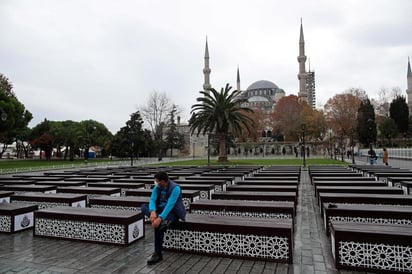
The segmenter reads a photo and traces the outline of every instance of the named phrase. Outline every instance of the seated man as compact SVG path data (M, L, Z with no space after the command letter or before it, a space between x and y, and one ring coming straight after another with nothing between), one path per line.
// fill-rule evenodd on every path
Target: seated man
M173 181L169 179L166 172L159 172L154 176L155 180L155 186L152 192L149 204L142 204L141 209L142 213L148 217L154 229L154 237L155 243L154 252L147 262L150 265L155 264L162 260L162 247L164 235L165 232L168 227L179 220L185 221L186 210L182 200L182 195L180 186Z

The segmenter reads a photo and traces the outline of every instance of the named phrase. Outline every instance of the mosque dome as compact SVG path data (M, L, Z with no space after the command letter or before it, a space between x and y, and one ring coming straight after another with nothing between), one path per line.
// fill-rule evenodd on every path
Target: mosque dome
M272 82L265 80L260 80L251 84L247 89L249 92L249 90L266 89L274 89L276 90L280 88L275 84Z

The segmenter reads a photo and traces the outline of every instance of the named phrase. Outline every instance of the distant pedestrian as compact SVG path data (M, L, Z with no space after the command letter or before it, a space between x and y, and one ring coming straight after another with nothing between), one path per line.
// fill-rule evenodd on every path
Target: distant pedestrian
M372 165L376 164L376 153L373 149L372 146L371 146L368 152L368 155L371 166Z
M383 153L382 160L384 165L388 165L388 159L389 157L388 152L386 148L383 148Z

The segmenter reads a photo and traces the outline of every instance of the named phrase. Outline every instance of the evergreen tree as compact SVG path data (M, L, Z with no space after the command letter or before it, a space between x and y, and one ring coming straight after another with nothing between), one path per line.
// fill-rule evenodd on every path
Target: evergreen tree
M372 144L376 142L377 134L377 128L375 120L375 113L374 108L369 99L367 98L362 100L360 106L358 110L357 121L357 128L358 138L360 142L366 146L370 146Z
M409 111L408 106L406 102L406 98L403 96L398 95L395 99L391 102L389 111L390 115L390 119L391 117L395 122L398 128L399 132L404 134L408 131L408 127Z

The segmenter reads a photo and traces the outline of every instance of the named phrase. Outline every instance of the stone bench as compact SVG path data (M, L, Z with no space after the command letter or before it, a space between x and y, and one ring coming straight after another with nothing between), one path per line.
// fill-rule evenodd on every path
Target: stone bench
M408 206L412 206L412 196L405 195L379 194L369 194L363 193L365 194L347 193L319 193L319 198L320 204L319 208L323 216L322 208L324 207L320 206L325 203L333 203L356 204L364 204L387 205Z
M404 171L402 172L398 171L395 171L391 172L379 172L373 173L373 174L377 180L381 180L385 182L388 182L388 177L401 177L408 178L412 177L412 171Z
M412 195L412 180L410 181L402 181L400 182L400 186L404 192L405 195Z
M56 193L57 187L53 185L36 185L32 184L34 185L6 185L0 186L0 190L7 191L12 191L16 193L16 194L20 193L31 192L52 193Z
M285 185L298 186L299 182L298 180L279 180L275 179L277 180L248 180L238 181L234 184L237 185L257 185L268 186Z
M331 172L329 173L317 173L310 177L312 183L316 180L326 180L330 181L337 180L363 180L363 178L367 178L368 177L363 177L362 174L358 173L353 173L355 172L349 173L335 173ZM370 180L377 180L374 178L370 178Z
M13 193L14 195L14 192L10 191L0 191L0 203L10 203L10 198Z
M62 181L63 179L62 177L46 176L36 176L28 174L19 174L17 175L12 175L15 177L24 180L37 181L35 182L42 181Z
M295 207L293 202L260 202L250 201L228 200L199 200L190 204L190 213L195 214L209 215L230 216L252 217L282 219L294 219L295 213Z
M104 182L100 183L87 183L87 186L90 187L95 187L114 188L120 188L121 192L121 196L125 196L125 193L127 189L143 189L145 188L145 184L143 183L130 183L112 182Z
M280 176L278 177L268 177L264 176L260 177L256 176L250 176L252 177L247 177L242 180L238 180L235 182L242 181L266 181L270 180L271 181L293 181L291 180L299 182L299 179L295 177Z
M106 177L104 178L96 178L84 177L77 176L73 177L65 178L64 181L69 181L67 182L74 181L83 181L87 183L91 183L93 182L97 183L106 182L110 182L111 179Z
M190 209L190 203L196 201L200 199L200 191L198 190L183 190L182 188L182 199L186 209ZM151 196L152 190L148 189L139 189L135 190L126 190L126 196L132 196L149 197Z
M225 181L227 186L234 184L235 178L231 176L220 175L222 176L215 176L201 175L199 176L194 176L186 177L186 180L205 180L210 181L211 184L213 180L217 180L219 181L223 180Z
M329 235L331 222L348 222L356 224L356 223L385 224L395 224L408 225L410 230L412 227L412 206L406 206L402 207L390 205L367 205L345 204L337 204L323 203L323 220L326 233Z
M61 193L84 194L87 195L87 201L91 198L103 195L112 196L120 196L121 194L121 189L119 188L114 188L94 187L58 187L57 192Z
M127 245L139 239L144 237L145 233L144 220L142 213L130 210L115 210L96 208L55 207L35 211L34 215L35 221L34 232L34 236L39 236L46 237L88 241L101 243L105 243Z
M412 273L412 261L411 257L412 241L412 229L408 226L399 225L363 224L360 223L355 225L351 223L332 222L331 227L331 246L333 258L337 269L345 269L359 271L386 273Z
M3 185L30 185L35 184L36 181L30 180L21 179L17 178L13 178L15 179L5 180L5 179L0 181L0 184Z
M14 204L33 204L38 205L39 209L46 208L61 206L80 207L86 207L87 199L87 195L57 193L56 194L30 193L23 193L21 194L15 194L11 196L11 202Z
M318 197L320 192L321 193L354 193L359 194L363 193L374 194L402 194L404 193L402 189L398 188L389 187L385 186L381 187L369 186L318 186L317 188L316 186L315 196Z
M180 186L182 190L192 190L199 191L200 195L200 199L211 199L212 196L215 191L215 186L212 184L182 184Z
M140 211L141 205L149 203L150 197L143 197L133 196L119 197L103 196L99 196L101 197L90 198L89 203L89 207L94 208L102 208L122 210L131 210Z
M333 177L313 177L312 176L311 181L312 185L315 181L376 181L376 178L372 177L337 177L331 176Z
M393 175L392 177L387 177L386 179L389 186L397 187L401 188L402 186L401 182L404 181L412 181L412 176L409 176L405 177Z
M297 202L297 198L296 193L292 192L257 192L235 191L224 191L222 192L216 192L212 195L212 199L215 200L223 199L224 200L241 200L264 201L286 201L293 202L296 207Z
M213 184L214 186L214 190L217 191L226 191L226 187L227 187L226 181L222 180L199 180L185 179L183 180L176 180L175 182L180 185L189 184Z
M316 181L313 183L315 191L316 194L316 191L317 187L326 186L344 186L348 187L349 186L366 187L370 187L377 186L382 187L387 186L387 184L381 181Z
M285 263L292 263L293 233L292 219L278 219L274 220L266 218L253 218L229 216L212 216L192 214L188 214L184 223L180 223L174 227L167 230L165 234L163 246L165 250L201 254L220 257L231 257L245 259L271 261Z
M34 223L33 212L38 209L38 205L19 205L8 203L0 203L0 232L13 233L19 231L32 228Z
M295 185L290 186L286 185L269 185L271 186L265 185L232 185L227 188L227 191L238 191L259 192L294 192L297 197L298 194L298 187Z
M80 186L85 187L87 183L84 181L40 181L38 182L34 182L35 185L53 185L59 187L65 187Z

